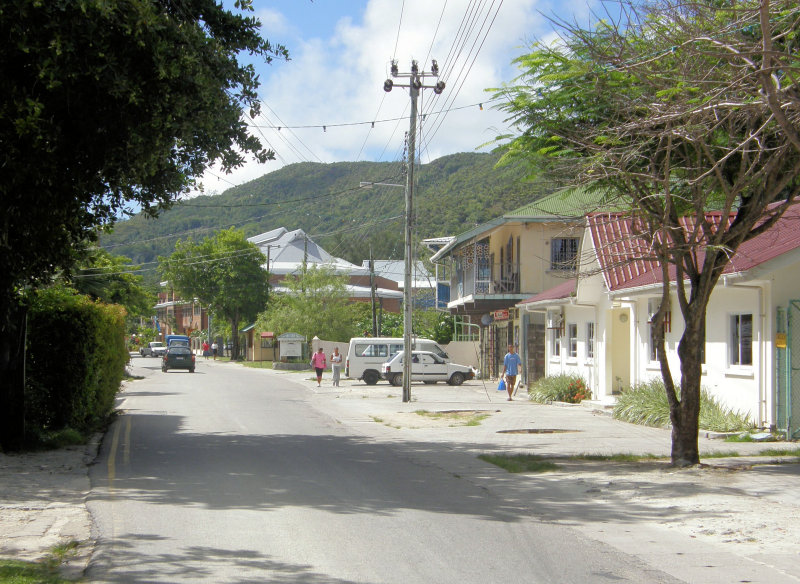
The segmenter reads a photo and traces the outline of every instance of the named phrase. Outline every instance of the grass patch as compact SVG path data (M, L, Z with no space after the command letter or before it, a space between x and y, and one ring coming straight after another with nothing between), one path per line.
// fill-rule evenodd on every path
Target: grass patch
M779 448L769 449L759 452L756 456L795 456L800 457L800 446L795 448Z
M631 454L622 453L610 455L588 454L571 455L568 459L575 460L599 461L622 462L638 462L644 460L657 460L668 459L670 456L659 456L652 454ZM753 457L795 456L800 457L800 447L795 448L781 449L769 449L761 451L757 453L750 453L743 455L736 451L729 451L711 452L702 454L701 459L728 458L735 458L743 456Z
M76 540L53 547L47 557L37 562L31 562L9 559L0 559L0 584L66 584L82 581L79 579L72 579L61 576L59 572L59 566L68 558L74 555L80 544Z
M0 560L0 584L61 584L77 581L63 578L59 575L58 571L42 563L28 562L16 560Z
M489 417L489 414L472 411L433 412L425 410L417 410L413 412L420 416L438 420L449 420L455 423L451 425L466 426L476 426L480 425L481 421Z
M727 458L734 458L742 456L739 452L735 451L720 451L716 452L705 453L701 455L700 459Z
M535 455L495 455L481 454L478 458L502 468L511 473L528 473L545 472L557 470L559 467L554 463Z
M613 418L631 423L664 428L670 426L669 406L663 381L659 379L655 379L648 382L636 385L622 391L613 410ZM736 432L750 430L753 426L747 415L738 411L727 408L719 403L705 390L701 390L700 418L699 422L700 428L711 431L724 432Z
M481 421L489 417L489 414L480 414L471 418L467 421L465 425L468 426L476 426L480 425Z
M619 462L638 462L644 460L658 460L668 458L651 454L641 454L619 453L611 455L589 454L580 454L568 457L572 460L602 461Z
M242 361L241 364L245 367L249 368L266 369L273 369L273 361Z

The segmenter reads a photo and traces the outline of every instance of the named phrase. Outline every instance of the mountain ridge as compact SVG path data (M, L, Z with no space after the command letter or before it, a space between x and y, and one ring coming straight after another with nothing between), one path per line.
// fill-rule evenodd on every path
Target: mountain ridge
M396 162L301 162L289 165L215 195L202 195L179 203L155 219L148 219L141 215L117 223L113 231L101 237L100 244L112 253L129 257L136 264L145 264L172 252L176 241L190 237L198 241L220 229L236 226L248 237L280 227L292 230L300 228L332 254L358 264L370 254L380 259L400 259L403 255L403 218L405 211L404 187L376 185L369 189L358 187L361 182L406 184L401 164ZM499 155L492 153L456 153L415 167L414 214L416 218L415 235L417 239L453 235L535 200L555 190L552 184L526 180L531 168L519 164L496 167Z

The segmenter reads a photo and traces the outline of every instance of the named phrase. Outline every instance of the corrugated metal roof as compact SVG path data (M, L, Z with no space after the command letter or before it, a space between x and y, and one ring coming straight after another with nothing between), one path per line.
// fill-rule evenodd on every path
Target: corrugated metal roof
M561 190L475 227L456 236L433 255L431 260L435 262L463 243L469 241L506 223L519 222L576 221L580 220L588 213L597 211L605 196L605 192L579 187Z
M530 305L542 302L547 302L555 300L566 300L575 295L577 284L577 278L572 278L561 283L547 290L522 301L517 304L522 305Z
M594 213L587 216L587 223L606 285L610 292L625 290L662 283L662 273L645 239L638 235L629 216L619 213ZM747 272L786 253L800 248L800 205L793 205L787 209L782 218L768 231L742 244L725 268L723 274L733 274ZM713 225L718 226L722 217L720 213L712 212L705 216ZM684 227L690 229L694 224L694 217L684 217L681 221ZM672 264L669 268L669 280L674 280L676 271ZM698 264L703 262L703 253L701 249L698 253Z
M431 257L431 262L436 262L462 243L469 241L480 235L488 232L509 221L502 217L498 217L462 233L452 239L448 244L443 247Z
M565 189L544 197L508 213L503 217L518 219L549 221L560 219L574 220L582 218L589 213L596 212L602 208L609 210L603 203L607 195L606 191L581 187L573 187Z

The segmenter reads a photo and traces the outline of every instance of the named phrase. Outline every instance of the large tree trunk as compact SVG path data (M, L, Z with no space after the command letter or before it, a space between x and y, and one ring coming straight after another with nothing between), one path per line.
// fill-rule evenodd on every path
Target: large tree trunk
M0 304L0 448L6 451L20 450L24 446L25 424L24 408L25 384L25 353L26 309L7 297Z
M238 310L236 314L231 320L232 346L231 356L231 360L239 360L239 328L238 330L239 319Z
M698 464L700 460L698 439L702 364L702 355L705 339L705 309L698 311L690 309L685 316L686 320L685 328L678 349L680 360L681 377L680 400L670 405L670 414L672 425L672 446L671 459L673 465L682 467Z

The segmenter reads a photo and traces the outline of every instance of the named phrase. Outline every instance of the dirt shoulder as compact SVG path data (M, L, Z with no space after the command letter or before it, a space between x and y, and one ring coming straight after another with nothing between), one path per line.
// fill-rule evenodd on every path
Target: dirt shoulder
M75 542L79 544L67 558L63 571L66 576L79 577L87 567L93 546L91 535L91 518L85 503L91 486L87 470L96 457L97 443L93 442L87 445L70 447L58 450L17 454L0 454L0 553L0 557L29 561L40 560L49 555L54 547Z

